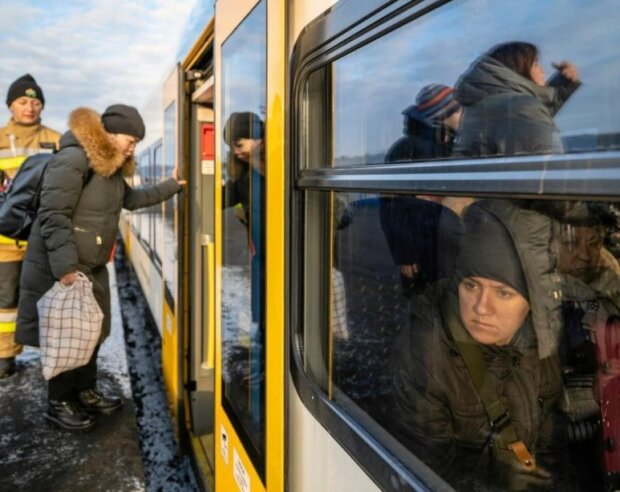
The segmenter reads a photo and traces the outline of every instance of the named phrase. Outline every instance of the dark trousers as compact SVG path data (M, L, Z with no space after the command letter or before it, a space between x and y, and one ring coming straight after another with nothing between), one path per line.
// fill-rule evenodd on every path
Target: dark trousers
M76 400L79 392L88 389L95 389L96 384L97 364L97 357L100 345L97 345L91 358L86 365L72 370L66 371L52 378L48 382L48 398L51 400Z

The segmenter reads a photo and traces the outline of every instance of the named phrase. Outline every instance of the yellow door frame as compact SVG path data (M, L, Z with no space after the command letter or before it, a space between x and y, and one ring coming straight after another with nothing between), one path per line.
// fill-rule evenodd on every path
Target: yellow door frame
M216 491L240 490L239 475L235 480L235 453L249 476L248 490L277 492L284 491L284 453L285 431L284 419L285 383L285 331L284 327L285 301L285 168L284 164L285 136L286 13L284 0L262 0L266 2L267 26L266 154L268 170L266 174L266 286L265 317L267 330L265 336L265 484L261 481L222 407L221 360L222 329L221 325L222 207L221 187L216 187L216 287L215 291L216 339L216 371L215 454L216 468L215 475ZM255 0L220 1L216 2L214 51L215 57L216 102L216 183L222 183L222 149L221 87L222 45L234 30L259 2ZM223 433L227 434L226 445L222 439Z

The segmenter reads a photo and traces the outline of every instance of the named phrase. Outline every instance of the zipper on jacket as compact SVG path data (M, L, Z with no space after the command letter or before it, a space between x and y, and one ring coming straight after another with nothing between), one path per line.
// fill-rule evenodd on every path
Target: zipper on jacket
M82 228L78 226L74 226L74 230L79 232L83 232L92 233L92 231ZM102 242L102 238L98 233L94 233L96 238L96 244L98 245L102 245L103 241Z

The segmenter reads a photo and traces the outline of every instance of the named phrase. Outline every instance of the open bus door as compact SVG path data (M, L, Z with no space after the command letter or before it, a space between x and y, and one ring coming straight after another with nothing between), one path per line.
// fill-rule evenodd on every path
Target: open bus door
M190 180L189 199L192 206L188 208L189 254L188 279L188 312L191 320L185 339L188 360L185 402L187 410L186 423L191 435L191 444L205 474L203 479L213 486L214 452L213 430L214 426L215 363L214 359L215 283L215 175L215 128L213 103L214 77L203 71L193 72L193 80L186 80L186 85L189 90L189 144ZM203 51L195 56L200 59L211 58L212 44L205 43Z

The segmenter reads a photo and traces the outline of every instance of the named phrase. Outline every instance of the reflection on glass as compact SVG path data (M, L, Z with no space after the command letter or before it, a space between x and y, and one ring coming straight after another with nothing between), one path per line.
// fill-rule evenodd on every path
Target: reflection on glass
M167 291L171 297L167 301L172 302L171 308L174 312L176 302L177 255L177 243L175 235L175 214L177 199L177 195L175 195L164 202L163 233L164 252L163 263L163 271L165 284ZM164 116L164 176L172 176L176 158L176 142L175 138L176 122L176 103L174 101L165 109Z
M222 146L225 150L223 176L225 181L223 189L222 346L222 375L224 399L223 403L259 473L264 469L265 404L264 399L264 349L265 321L264 311L265 273L265 174L264 114L266 77L265 70L266 31L265 20L265 5L262 1L235 31L223 46L222 79L223 96L222 119L225 125Z
M381 415L386 409L390 383L387 363L393 339L408 322L409 299L435 281L451 272L453 259L462 231L459 217L437 197L426 198L381 196L352 193L334 193L333 222L335 226L331 291L331 328L334 347L334 369L333 380L342 391L373 415Z
M450 197L334 193L330 299L331 379L335 401L347 406L353 401L457 490L616 490L620 478L615 443L620 434L620 208L610 203L478 199L464 204Z
M328 69L332 76L324 79L333 86L333 151L331 166L375 164L395 161L388 156L391 147L401 138L410 136L411 111L425 102L436 105L437 101L419 100L424 88L437 84L457 89L456 98L465 106L464 127L466 142L457 152L458 156L535 154L619 149L620 145L620 113L615 110L615 60L603 47L617 45L618 35L614 20L620 12L620 4L612 1L592 2L586 5L578 0L524 1L516 7L513 2L484 0L458 0L442 6L334 62ZM537 52L525 70L515 70L505 58L501 62L488 60L494 46L517 40L532 44ZM313 89L307 92L311 100L307 106L311 113L325 111L324 100L329 91ZM454 154L423 152L414 152L411 160L450 158ZM425 107L416 112L425 116L424 122L438 131ZM513 124L525 131L515 132ZM492 97L503 93L503 100ZM443 136L432 136L441 143Z
M162 204L157 204L151 208L152 219L153 235L151 244L153 248L156 264L162 266L163 250L163 244L160 238L163 228L163 219ZM162 146L160 145L154 150L154 182L159 183L163 177L163 157Z

